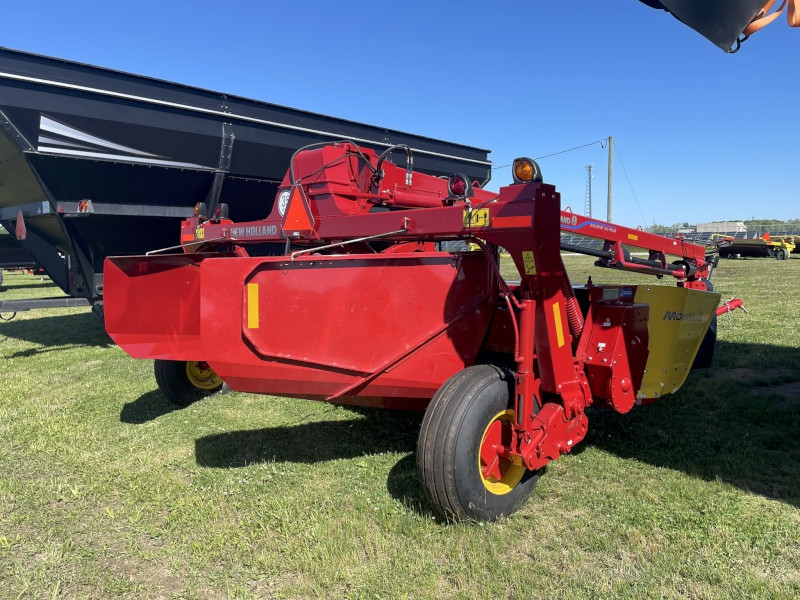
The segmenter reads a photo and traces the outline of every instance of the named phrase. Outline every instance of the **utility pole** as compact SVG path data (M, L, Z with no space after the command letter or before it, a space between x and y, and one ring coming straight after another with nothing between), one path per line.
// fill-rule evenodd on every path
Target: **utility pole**
M609 136L608 139L608 183L607 206L607 221L612 222L612 190L613 168L613 136Z
M584 212L584 216L592 218L592 182L593 176L592 174L593 164L589 164L584 166L587 171L587 184L585 200Z

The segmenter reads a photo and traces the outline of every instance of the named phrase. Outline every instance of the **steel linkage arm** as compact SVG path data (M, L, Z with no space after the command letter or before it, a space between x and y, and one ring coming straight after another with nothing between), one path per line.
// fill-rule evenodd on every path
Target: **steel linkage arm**
M520 345L514 389L515 406L514 441L507 453L513 461L535 471L568 451L585 437L588 427L585 409L592 401L591 392L580 362L576 359L567 310L570 299L564 290L570 285L560 255L560 196L552 186L520 185L502 189L500 199L510 201L505 208L490 216L491 226L480 234L483 239L503 247L511 254L521 275L518 324ZM503 231L497 230L496 223L510 225ZM527 221L522 215L524 210L530 216Z
M692 280L705 278L708 274L708 266L705 259L705 247L691 243L682 238L671 238L606 222L561 210L561 231L604 241L603 251L562 243L562 249L573 252L581 253L600 258L597 265L658 276L670 276L680 279ZM649 255L647 259L633 257L624 246L630 246L647 250ZM679 257L678 262L667 262L667 256Z

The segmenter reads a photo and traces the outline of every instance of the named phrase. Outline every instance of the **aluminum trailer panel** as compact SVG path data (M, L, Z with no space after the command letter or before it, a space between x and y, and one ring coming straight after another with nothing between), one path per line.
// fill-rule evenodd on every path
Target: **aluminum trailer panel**
M399 142L414 149L414 170L435 175L462 172L472 180L486 182L492 174L487 150L335 118L212 91L74 62L0 48L0 209L0 225L13 233L18 214L22 214L29 235L20 243L66 293L96 301L102 299L102 261L109 255L133 255L176 244L180 220L188 216L197 202L229 204L231 218L240 221L258 220L270 214L277 187L295 150L310 143L348 138L379 151Z

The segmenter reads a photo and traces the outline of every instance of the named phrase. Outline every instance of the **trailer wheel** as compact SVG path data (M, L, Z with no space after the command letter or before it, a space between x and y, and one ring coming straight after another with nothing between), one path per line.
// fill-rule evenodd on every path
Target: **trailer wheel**
M777 252L777 257L776 255L777 260L788 260L789 256L789 254L786 248L780 248Z
M96 324L105 331L104 307L102 301L92 304L91 313L93 318Z
M514 379L508 371L489 365L479 365L463 370L449 379L435 395L425 413L417 445L417 472L427 499L438 514L447 520L468 519L479 521L492 521L515 512L526 502L538 482L540 472L533 472L495 455L493 446L509 435L514 415L512 395L508 390Z
M179 361L155 360L154 369L155 376L158 387L171 402L181 407L185 407L220 390L223 385L222 381L208 364L202 361Z

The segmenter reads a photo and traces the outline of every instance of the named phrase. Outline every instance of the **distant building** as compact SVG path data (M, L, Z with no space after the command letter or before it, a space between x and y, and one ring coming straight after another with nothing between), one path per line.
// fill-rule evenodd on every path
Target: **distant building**
M738 232L746 232L747 228L743 222L739 221L729 221L727 222L719 222L701 223L696 226L697 233Z
M695 233L695 229L691 228L681 228L677 230L677 233L684 234L686 234Z

